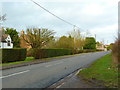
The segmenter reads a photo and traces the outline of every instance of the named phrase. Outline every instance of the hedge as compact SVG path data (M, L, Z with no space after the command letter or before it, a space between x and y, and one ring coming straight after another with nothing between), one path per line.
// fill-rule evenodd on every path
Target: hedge
M95 49L85 49L84 48L83 53L95 52L97 50Z
M13 49L0 49L1 50L2 50L2 63L12 62L19 61L24 61L26 57L26 49L18 48L11 48Z
M36 59L43 58L53 57L57 56L70 55L72 54L72 50L68 49L33 49L33 53L34 51L33 55Z

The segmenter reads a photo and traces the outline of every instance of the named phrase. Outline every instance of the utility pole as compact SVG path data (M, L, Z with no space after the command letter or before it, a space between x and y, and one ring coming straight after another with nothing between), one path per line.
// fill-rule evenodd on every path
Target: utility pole
M74 24L73 28L74 32L73 31L74 41L74 50L75 48L75 36L74 35L76 26Z
M95 35L95 41L96 39L96 33Z

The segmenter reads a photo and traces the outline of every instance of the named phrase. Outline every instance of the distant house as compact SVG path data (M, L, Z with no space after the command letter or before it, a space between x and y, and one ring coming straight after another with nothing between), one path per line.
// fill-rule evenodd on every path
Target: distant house
M106 49L103 43L101 42L97 42L96 47L99 51L100 50L106 51Z
M11 38L10 35L2 33L1 29L0 31L0 48L13 48L13 43Z

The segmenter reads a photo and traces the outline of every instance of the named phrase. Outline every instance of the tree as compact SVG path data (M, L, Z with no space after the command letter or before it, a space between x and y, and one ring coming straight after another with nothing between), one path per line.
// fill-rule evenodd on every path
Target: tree
M1 16L0 14L0 29L3 21L4 22L6 19L6 14L5 14Z
M26 43L32 47L32 51L33 55L36 59L43 58L41 56L43 52L42 51L41 49L46 45L48 44L48 42L54 38L53 35L54 34L53 30L44 29L34 28L28 28L26 32L26 34L22 34L21 36L22 38Z
M45 48L56 48L56 38L53 36L51 40L44 46L42 47Z
M65 36L61 36L63 37L60 37L58 41L56 43L56 47L59 48L64 48L73 49L73 38Z
M84 44L84 36L82 35L81 34L80 30L74 30L68 33L71 38L73 38L74 48L74 49L76 52L81 49L83 48Z
M113 45L115 44L111 43L107 48L107 50L111 50Z
M53 39L53 34L55 33L51 30L46 29L32 28L28 28L26 32L26 36L24 33L22 36L23 40L24 40L33 48L41 48L46 45L49 41Z
M6 19L6 14L5 14L1 16L0 17L0 21L5 21Z
M15 30L17 29L11 28L7 28L6 27L5 34L9 34L13 42L14 49L15 48L20 47L20 39L17 31Z
M86 37L85 42L84 49L96 49L96 41L94 37Z

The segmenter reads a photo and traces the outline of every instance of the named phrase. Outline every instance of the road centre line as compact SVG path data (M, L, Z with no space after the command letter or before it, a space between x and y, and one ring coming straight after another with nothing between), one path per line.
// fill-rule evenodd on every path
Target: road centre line
M53 64L54 65L47 65L44 67L50 67L56 65L63 63L63 61L61 61L61 62Z
M63 63L63 61L60 62L53 65L55 65Z
M49 67L53 65L47 65L44 67Z
M29 70L25 70L27 71L23 71L21 72L15 73L5 76L0 77L0 79L12 76L20 74L31 71Z

